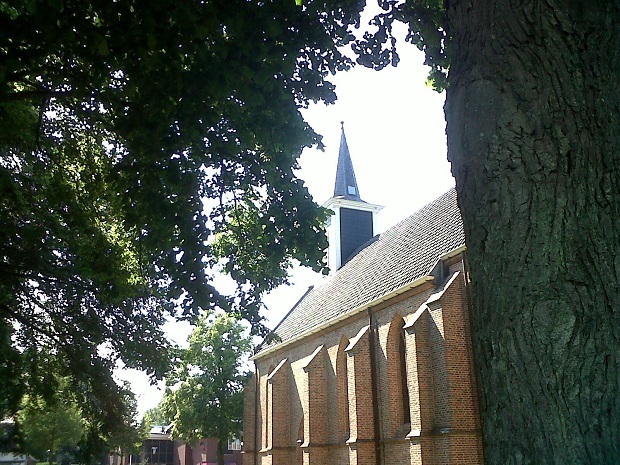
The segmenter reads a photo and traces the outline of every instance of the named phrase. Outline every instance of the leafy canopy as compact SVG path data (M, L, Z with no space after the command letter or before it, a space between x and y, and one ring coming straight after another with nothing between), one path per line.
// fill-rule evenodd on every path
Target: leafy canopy
M409 40L425 51L437 85L446 67L446 38L441 1L379 1L383 11L373 21L372 31L357 40L353 34L365 2L356 0L304 1L156 1L0 0L0 212L0 375L12 382L1 387L0 416L14 413L22 395L38 384L28 385L29 372L42 348L56 353L67 363L60 371L99 419L99 427L114 429L113 418L123 407L110 373L118 361L159 377L167 368L167 344L160 326L169 317L192 319L210 308L238 311L260 332L260 295L284 281L292 259L319 270L323 268L325 212L317 207L294 171L302 148L321 145L321 138L306 124L298 110L312 101L334 102L336 96L328 74L348 69L355 63L341 51L351 43L360 63L378 68L398 62L392 30L395 19L410 24ZM221 295L211 282L220 265L239 282L234 295Z
M149 429L157 425L168 425L172 423L171 418L167 417L163 410L162 406L161 403L157 406L147 410L144 415L143 420L145 427Z
M65 455L71 461L85 463L97 462L102 454L122 449L126 451L133 450L143 441L144 429L138 420L137 401L128 384L118 386L114 383L108 386L98 386L99 382L107 382L106 378L93 378L94 387L81 381L77 382L73 376L62 375L65 361L57 355L42 352L35 355L30 353L26 354L29 361L27 383L30 392L24 396L15 417L17 429L11 432L23 440L13 447L13 451L22 451L32 455L39 460L47 460L49 449L52 461L58 454Z
M124 382L123 387L122 396L126 410L122 423L105 436L100 438L105 446L105 450L110 454L117 454L123 457L130 454L135 454L139 452L143 443L148 436L150 428L144 418L140 421L139 419L137 399L131 390L128 382Z
M269 274L276 269L287 269L293 259L319 270L324 267L323 211L316 206L294 171L301 148L320 144L320 139L302 119L298 109L315 100L334 101L334 88L324 77L353 64L336 48L351 39L347 25L357 20L350 0L325 13L316 6L300 8L292 2L176 2L41 0L0 1L0 230L0 354L3 379L15 380L14 385L3 387L0 416L13 413L27 386L25 353L43 348L60 352L68 365L65 372L103 400L112 398L111 372L117 361L159 377L167 367L166 344L160 327L167 317L190 318L213 307L240 311L260 332L260 295L285 280L285 273ZM239 290L232 296L220 295L210 282L220 263L238 271ZM228 220L240 208L252 213L243 225ZM226 247L213 247L215 232L226 236ZM260 264L250 248L261 247ZM246 230L255 236L248 242Z

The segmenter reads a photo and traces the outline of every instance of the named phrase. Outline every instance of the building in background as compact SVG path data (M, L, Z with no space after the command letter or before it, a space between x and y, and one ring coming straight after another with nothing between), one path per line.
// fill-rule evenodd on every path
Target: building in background
M140 454L123 457L114 454L109 457L109 465L217 465L217 449L218 439L212 438L198 440L193 446L185 442L172 439L169 434L170 426L153 426L150 431L149 436L143 443ZM241 442L237 440L230 440L225 451L225 465L242 465Z
M256 373L244 392L244 465L318 465L483 464L481 430L471 344L463 227L456 200L456 191L452 190L380 235L375 235L376 215L381 207L363 201L360 196L343 130L334 195L326 204L334 213L327 227L330 244L328 253L332 276L324 285L309 290L274 330L278 341L261 346L254 358Z
M0 465L36 465L37 461L32 456L23 454L19 454L8 452L0 452Z
M2 447L2 451L0 451L0 465L34 465L38 462L33 456L19 452L20 450L20 445L17 441L19 434L15 423L13 419L0 419L0 443Z

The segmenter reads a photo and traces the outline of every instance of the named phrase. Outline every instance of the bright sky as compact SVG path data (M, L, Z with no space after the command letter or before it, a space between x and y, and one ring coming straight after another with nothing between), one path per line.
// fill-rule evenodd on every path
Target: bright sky
M302 154L299 174L317 203L323 204L333 193L340 136L340 121L344 121L345 131L361 197L368 202L385 206L378 216L380 232L392 226L449 189L454 183L446 157L445 122L443 112L444 97L425 85L427 69L423 64L424 57L413 45L400 46L401 61L397 68L388 68L380 72L358 67L349 72L341 73L332 79L337 86L338 101L332 106L314 105L302 114L316 131L324 136L325 151L307 150ZM303 294L309 285L318 285L323 278L306 269L296 269L291 280L292 285L279 288L266 297L268 327L274 327ZM158 404L163 392L149 385L146 376L133 372L122 377L129 379L138 398L138 407L141 414ZM172 339L182 344L188 333L187 326L175 324L166 327Z

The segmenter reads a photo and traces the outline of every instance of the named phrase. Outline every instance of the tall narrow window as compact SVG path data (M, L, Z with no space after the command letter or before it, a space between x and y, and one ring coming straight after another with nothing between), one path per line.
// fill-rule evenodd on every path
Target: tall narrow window
M350 433L349 405L348 386L347 356L345 350L348 344L348 338L342 336L338 349L336 364L337 397L338 407L338 425L339 441L345 441L349 439Z
M409 392L407 382L406 352L405 331L401 326L400 333L399 345L400 367L401 389L402 398L403 414L404 423L411 423L410 410L410 405Z
M396 435L400 434L401 427L405 424L409 424L411 419L408 387L407 380L406 349L403 318L399 315L395 315L391 322L386 343L388 380L392 433Z
M267 448L271 446L269 442L269 428L271 428L270 415L270 400L269 385L268 378L274 369L274 365L271 365L266 375L261 382L262 387L261 398L263 401L264 410L263 408L263 423L262 421L263 429L262 433L263 441L263 447Z

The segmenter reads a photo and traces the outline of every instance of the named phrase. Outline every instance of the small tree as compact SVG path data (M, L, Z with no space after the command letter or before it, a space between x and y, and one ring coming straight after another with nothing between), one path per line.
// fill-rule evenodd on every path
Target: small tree
M173 419L172 436L192 443L198 439L212 437L219 439L217 450L218 465L224 465L224 445L231 436L240 437L242 430L243 398L242 390L248 375L243 368L244 357L250 352L251 344L244 328L236 317L229 314L220 313L206 315L200 319L197 326L189 337L189 347L182 351L179 367L167 383L173 387L167 390L162 405L165 416Z
M45 459L53 463L57 454L62 448L73 447L77 445L84 431L84 426L81 412L73 400L65 399L61 397L50 399L46 399L40 396L26 396L23 406L18 415L19 421L23 430L25 451L41 460Z
M136 453L140 450L141 445L148 435L144 419L141 423L138 418L137 401L129 385L129 383L125 382L122 389L122 395L126 410L123 423L118 426L106 439L109 451L120 456L120 465L125 465L125 456Z

